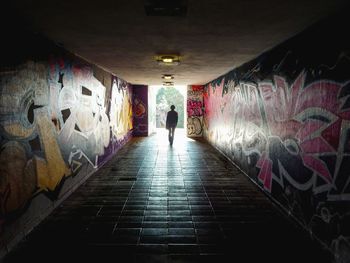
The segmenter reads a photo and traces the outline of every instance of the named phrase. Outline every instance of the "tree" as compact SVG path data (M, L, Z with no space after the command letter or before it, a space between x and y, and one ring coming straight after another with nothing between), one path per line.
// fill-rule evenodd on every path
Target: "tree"
M164 87L160 89L159 90L156 96L156 120L157 128L164 128L165 126L166 113L170 110L170 105L175 105L175 109L178 113L178 118L179 116L177 128L184 128L184 97L176 88L172 87Z

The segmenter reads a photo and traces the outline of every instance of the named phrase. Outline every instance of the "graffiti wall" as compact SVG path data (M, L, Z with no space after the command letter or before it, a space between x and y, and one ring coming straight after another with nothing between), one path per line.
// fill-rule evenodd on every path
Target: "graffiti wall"
M193 85L187 87L187 136L190 137L200 137L202 136L203 128L203 109L204 111L203 102L203 86L197 86Z
M315 236L331 249L339 260L346 258L350 250L350 175L350 64L349 41L335 30L344 22L334 18L322 22L251 61L206 85L204 89L204 132L206 139L218 148L279 203Z
M133 85L133 110L134 116L133 114L134 128L133 135L136 136L148 136L148 86L142 85Z
M114 76L112 76L112 85L110 98L109 117L110 122L109 125L111 129L111 143L109 148L110 154L114 154L125 142L129 140L133 128L132 95L133 91L131 85L125 81Z
M34 221L38 221L58 204L61 198L83 181L109 158L128 140L132 126L132 118L131 89L126 82L109 74L113 79L113 87L106 87L94 77L92 66L62 51L57 53L40 54L47 59L33 60L25 59L15 66L11 65L10 70L2 65L1 69L0 92L0 225L0 250L6 250L6 245L16 239L33 227Z

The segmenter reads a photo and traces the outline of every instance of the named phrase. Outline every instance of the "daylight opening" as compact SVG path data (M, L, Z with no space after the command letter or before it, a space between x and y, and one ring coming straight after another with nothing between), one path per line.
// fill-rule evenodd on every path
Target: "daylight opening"
M186 109L187 91L186 86L175 86L171 87L157 86L149 86L149 105L150 109L149 113L152 115L149 119L150 121L149 126L153 132L158 132L165 129L166 116L168 111L170 111L170 106L175 104L175 109L178 113L178 120L177 129L181 130L185 128L186 113Z

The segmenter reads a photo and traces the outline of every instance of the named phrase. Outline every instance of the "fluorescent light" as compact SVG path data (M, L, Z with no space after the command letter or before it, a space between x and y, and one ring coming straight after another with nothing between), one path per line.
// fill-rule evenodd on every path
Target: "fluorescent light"
M165 63L172 63L173 62L173 58L167 57L166 58L162 58L162 61Z
M172 86L175 84L172 82L163 82L163 85L166 86Z
M170 80L174 79L174 76L169 74L164 74L162 78L165 80Z
M179 55L158 55L160 56L156 56L156 61L161 65L178 65L180 63L180 59Z

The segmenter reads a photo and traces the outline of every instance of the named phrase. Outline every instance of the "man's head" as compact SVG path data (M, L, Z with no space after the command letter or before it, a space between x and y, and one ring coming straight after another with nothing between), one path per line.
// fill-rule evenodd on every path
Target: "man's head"
M173 106L172 104L170 108L172 109L170 110L172 110L176 109L175 108L174 104Z

